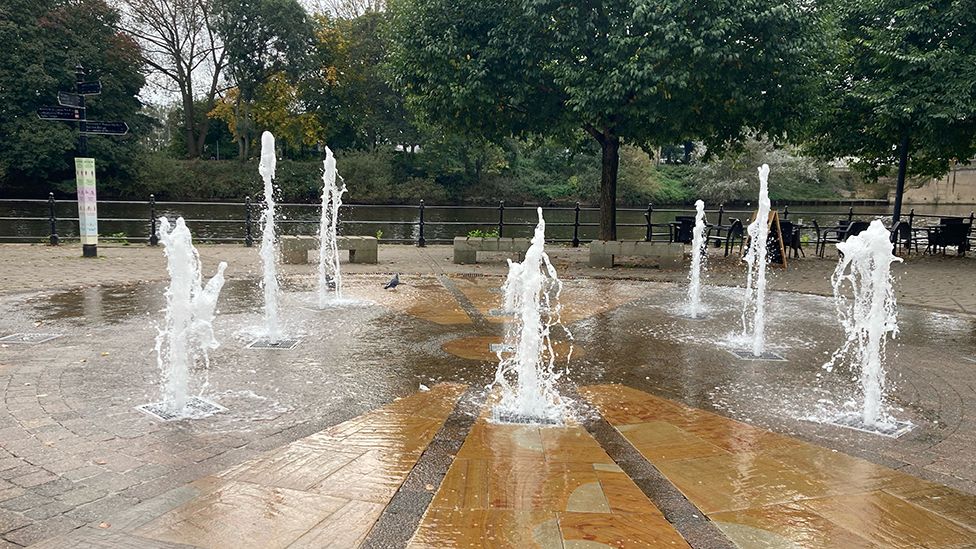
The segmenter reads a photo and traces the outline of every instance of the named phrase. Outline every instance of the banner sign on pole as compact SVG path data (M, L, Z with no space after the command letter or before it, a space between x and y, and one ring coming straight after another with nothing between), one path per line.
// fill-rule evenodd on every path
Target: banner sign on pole
M97 246L98 231L95 162L94 158L75 158L78 206L79 212L79 232L82 245Z

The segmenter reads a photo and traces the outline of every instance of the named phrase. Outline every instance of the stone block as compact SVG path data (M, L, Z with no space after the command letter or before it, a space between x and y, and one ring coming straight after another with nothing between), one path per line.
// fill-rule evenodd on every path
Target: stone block
M617 257L638 257L656 259L656 263L662 268L670 269L680 267L683 259L684 245L677 243L657 243L642 241L603 241L597 240L590 243L589 248L589 259L588 264L593 267L610 268L615 264Z

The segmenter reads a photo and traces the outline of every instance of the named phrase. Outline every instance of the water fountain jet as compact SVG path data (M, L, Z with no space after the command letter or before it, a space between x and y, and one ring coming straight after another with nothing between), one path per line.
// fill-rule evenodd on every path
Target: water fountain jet
M279 315L279 282L277 276L278 244L275 232L275 203L273 182L276 170L275 143L274 135L266 131L262 133L259 172L263 180L266 206L261 216L262 232L260 255L263 266L262 286L264 297L264 319L263 336L272 344L278 343L282 336Z
M890 234L880 220L874 220L866 230L836 245L840 253L838 264L831 278L838 316L847 336L844 343L824 366L827 371L832 371L836 364L845 362L858 373L864 400L859 419L861 429L887 431L896 425L882 411L885 383L884 361L887 338L896 336L898 331L896 304L890 269L891 263L902 261L899 257L893 255ZM845 285L850 288L854 299L848 300L845 295ZM852 417L839 420L847 426L859 426L850 424Z
M765 303L767 260L767 243L769 231L769 216L771 205L768 193L768 182L769 166L764 164L758 169L760 184L758 210L755 220L747 227L750 240L749 248L745 257L747 264L747 281L742 315L743 335L749 334L749 312L752 311L751 334L751 350L753 357L762 357L765 350ZM755 285L752 284L755 277Z
M545 239L545 221L539 207L537 224L530 246L521 263L509 261L509 274L503 287L504 297L504 310L514 313L514 319L507 329L505 349L512 351L503 357L503 350L498 352L499 363L493 385L499 392L500 399L492 412L496 421L542 423L561 423L568 409L566 401L559 395L556 384L562 373L555 371L555 354L550 337L552 327L560 323L561 306L559 300L562 284L544 249ZM573 338L566 330L567 337Z
M696 210L695 226L693 232L691 266L689 275L688 302L688 313L691 318L697 318L701 311L700 295L701 291L701 276L705 266L706 254L704 201L698 199L695 204Z
M164 324L157 335L155 349L163 380L163 402L159 405L172 415L182 416L187 407L189 396L190 367L200 361L209 366L208 352L220 346L214 337L213 326L217 299L224 283L225 262L220 263L216 273L204 286L202 282L201 264L198 252L192 243L192 237L181 216L172 227L166 217L160 217L159 222L159 238L164 247L170 281L166 291L166 304Z
M332 294L331 300L338 303L342 298L342 284L340 268L339 251L337 242L339 210L342 204L342 196L346 191L345 185L337 186L337 178L341 179L336 170L336 161L332 151L326 146L326 157L323 163L323 178L322 207L319 231L318 299L320 308L326 307L330 300L330 290Z

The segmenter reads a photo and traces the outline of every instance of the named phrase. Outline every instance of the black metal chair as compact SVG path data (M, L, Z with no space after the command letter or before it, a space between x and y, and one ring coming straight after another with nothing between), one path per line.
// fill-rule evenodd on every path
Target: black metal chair
M693 242L693 232L695 224L695 218L690 216L676 216L675 221L672 225L672 242L687 244Z
M934 253L936 249L940 249L944 256L946 248L951 246L956 247L960 256L964 256L970 245L969 239L969 235L972 225L969 223L953 222L933 227L928 231L928 245L927 250L930 250Z
M819 255L822 259L825 254L826 245L829 243L835 243L844 242L850 237L861 233L869 227L871 223L864 221L852 221L848 223L845 219L838 227L834 228L823 229L820 236ZM830 237L835 234L834 238Z
M899 221L895 226L890 229L890 238L894 248L894 252L897 254L899 249L906 250L910 253L914 241L916 254L918 251L918 246L917 239L913 239L913 230L910 222L906 221Z
M805 258L805 254L803 251L801 246L800 229L790 221L780 221L780 228L783 240L783 243L788 253L792 252L794 258L799 258L802 253Z
M729 218L729 224L725 225L709 225L706 238L708 242L718 248L725 247L724 256L728 256L738 240L740 248L740 255L744 244L744 229L741 222L735 218Z

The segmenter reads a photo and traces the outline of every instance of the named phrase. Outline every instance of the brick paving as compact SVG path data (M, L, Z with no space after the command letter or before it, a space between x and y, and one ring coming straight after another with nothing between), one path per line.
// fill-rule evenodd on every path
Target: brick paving
M142 246L100 248L101 259L82 260L78 248L3 244L0 248L0 336L16 331L40 331L66 334L61 339L31 347L0 346L0 549L28 545L88 524L96 527L127 509L388 402L433 381L484 381L484 365L440 352L440 344L458 337L483 335L491 324L441 325L425 321L421 311L393 303L394 314L365 310L338 319L307 312L299 319L309 338L294 355L267 355L243 350L240 329L256 319L251 299L259 266L257 250L234 246L200 246L205 273L211 273L218 260L228 261L228 286L220 308L230 324L224 328L219 360L211 367L212 392L231 404L229 418L167 424L153 421L132 407L154 400L158 375L151 349L165 268L161 249ZM959 343L908 336L909 347L898 354L912 364L899 385L900 399L915 406L914 416L940 422L899 443L879 445L862 436L839 437L827 428L799 426L762 413L763 403L745 404L745 412L760 422L916 475L976 493L976 471L971 454L976 441L976 420L972 412L976 389L971 366L960 367L959 355L976 356L972 315L976 315L976 259L913 256L895 268L900 304L956 314L946 319ZM429 275L502 275L506 265L496 257L476 266L453 266L450 247L382 246L379 265L345 265L352 286L374 287L393 272L405 273L404 279L437 281ZM676 369L648 382L639 373L603 371L601 364L634 362L609 348L596 353L600 331L580 338L594 371L703 408L717 407L708 390L728 379L707 380L690 393ZM562 278L633 280L683 283L686 273L633 266L604 270L585 266L585 250L553 247L550 252ZM773 270L771 288L827 296L834 261L809 258L793 262L786 271ZM738 261L712 256L709 284L736 285L742 272ZM311 279L309 266L283 266L288 290L307 290ZM768 382L803 383L765 365L754 372ZM630 327L645 318L639 316L612 314L609 321ZM705 350L689 353L704 362L721 363L723 355ZM649 355L669 361L674 347L650 349ZM750 398L731 391L723 396L741 405ZM919 313L917 323L931 322L932 317ZM378 349L396 349L396 355L374 352ZM390 322L398 324L395 333L385 331Z

